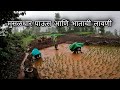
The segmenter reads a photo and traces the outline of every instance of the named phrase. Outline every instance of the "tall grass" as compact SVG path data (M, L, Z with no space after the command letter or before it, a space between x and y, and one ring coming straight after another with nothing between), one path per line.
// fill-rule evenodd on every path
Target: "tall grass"
M34 40L32 36L28 36L28 37L22 39L23 43L24 48L25 47L33 40Z

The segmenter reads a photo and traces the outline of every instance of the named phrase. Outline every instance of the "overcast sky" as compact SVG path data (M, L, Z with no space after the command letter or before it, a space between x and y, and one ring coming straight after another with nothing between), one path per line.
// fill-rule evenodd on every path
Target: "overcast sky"
M26 15L24 16L20 16L21 19L26 20L24 19L32 20L41 19L39 20L45 19L50 20L54 20L55 16L55 13L60 13L61 18L64 18L72 20L79 19L79 20L84 19L86 20L88 18L92 20L100 19L104 20L105 19L107 20L109 18L113 20L113 26L109 28L106 28L106 30L109 30L114 31L114 29L120 30L120 11L26 11Z

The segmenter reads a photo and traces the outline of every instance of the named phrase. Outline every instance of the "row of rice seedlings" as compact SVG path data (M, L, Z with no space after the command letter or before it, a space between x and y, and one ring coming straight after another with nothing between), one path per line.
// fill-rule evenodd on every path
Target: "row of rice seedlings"
M64 78L69 79L69 66L67 64L66 71L66 77ZM68 60L69 60L69 59L68 58Z
M55 66L56 69L59 61L55 58L54 57L52 57L54 58L53 61L53 62Z
M100 48L97 48L96 51L95 55L100 55L101 53L101 52Z
M73 77L76 78L76 71L77 73L75 62L76 60L71 59L72 63L72 68L73 72L72 70L73 74Z
M64 57L64 61L63 59L61 63L62 67L62 69L65 73L66 71L66 66L65 61L66 61Z
M108 58L109 53L105 53L105 54L102 53L104 56L107 55L106 57L102 57L102 59L100 59L100 62L102 59ZM106 49L103 51L102 52L109 51ZM72 60L74 62L74 60ZM69 61L71 63L71 61ZM87 60L87 57L86 60ZM66 61L67 59L66 60L64 59ZM74 66L74 63L73 63ZM74 71L74 72L76 72ZM102 48L103 49L103 48ZM99 50L100 50L100 49ZM92 54L93 55L93 54ZM89 55L88 55L89 56ZM100 56L101 56L101 55ZM98 59L98 58L97 58ZM78 62L77 62L78 63ZM63 65L63 64L62 64ZM79 64L78 64L79 65ZM74 68L74 67L73 67Z
M112 51L114 56L115 55L120 52L120 50L117 48L112 48L111 53Z
M91 68L95 68L97 64L98 60L97 62L96 58L92 58L90 64L91 64Z
M73 67L71 66L69 66L69 76L72 77L73 77Z
M58 60L57 67L56 67L59 74L60 75L62 71L61 72L62 68L61 65L61 60Z
M109 48L109 49L113 54L117 53L115 52L116 50L116 48L114 47Z
M64 70L63 69L62 65L63 67L62 63L64 60L64 59L63 55L59 55L55 58L57 58L56 61L57 61L56 66L56 70L57 68L58 72L63 72L60 70ZM59 58L59 59L58 60L58 58Z
M120 72L120 62L119 62L117 67L116 68L117 71Z
M87 62L91 61L91 59L95 58L94 53L93 54L90 50L90 54L86 56L84 56L83 61L89 61ZM95 51L94 50L94 52L95 52Z
M61 78L64 78L62 79L66 78L66 72L64 68L62 68Z
M109 57L114 60L119 59L119 56L117 52L112 52L112 50L109 54Z
M66 58L64 66L64 69L66 73L68 72L69 64L69 58Z
M56 60L56 56L55 56L50 59L50 63L48 64L52 64L49 66L52 67L57 64L58 61Z
M47 62L45 67L43 68L47 68L45 70L47 71L46 74L47 77L51 79L53 75L53 62L51 58L47 58Z
M57 54L56 53L55 58L56 60L60 60L60 56Z
M60 66L59 67L60 71L63 71L63 69L62 65L63 67L62 62L65 60L61 60L63 61L60 61Z
M114 50L114 56L119 57L120 57L119 52L120 54L120 50L116 50L115 52Z
M56 56L56 60L63 60L64 59L62 54Z
M76 68L79 76L80 72L79 68L82 66L80 65L81 63L82 62L77 60L77 67Z
M46 68L50 66L50 62L51 58L47 57L46 60L45 62L44 60L44 68Z
M79 69L78 64L79 61L77 61L79 60L75 61L74 66L75 64L75 68L74 69L76 73L75 74L77 77L78 79L79 74L78 67Z
M101 59L100 60L103 60L105 61L108 62L107 64L109 64L108 59L110 52L107 49L102 48L102 54L101 55L97 55L100 56L99 58L101 57ZM105 53L106 51L108 51L108 53ZM109 58L109 60L111 60L111 57ZM100 49L99 49L100 50ZM99 52L99 51L98 51ZM115 52L116 53L116 52ZM98 58L97 58L98 59ZM106 60L105 60L106 59Z
M78 68L77 68L79 72L82 71L83 71L82 64L80 60L78 63Z
M109 53L104 52L107 50L104 50L104 48L101 50L102 52L101 56L100 54L101 58L102 58L106 59L104 58L109 56Z
M91 53L91 52L88 52L87 54L81 57L81 61L86 60L90 55L92 58Z
M112 53L113 57L114 55L118 55L118 54L120 51L120 49L119 49L115 47L110 47L112 48L108 48L108 49L111 55Z
M53 67L55 64L53 64L54 63L54 61L57 61L57 63L56 63L58 65L58 67L60 67L59 65L60 65L60 63L59 60L56 60L56 58L53 57L52 59L49 59L49 60L51 63L47 63L47 65L49 65L48 68L53 68ZM56 68L59 69L59 68ZM58 56L59 57L59 56ZM53 60L54 59L54 60ZM50 65L49 64L50 64ZM54 72L54 71L53 71Z

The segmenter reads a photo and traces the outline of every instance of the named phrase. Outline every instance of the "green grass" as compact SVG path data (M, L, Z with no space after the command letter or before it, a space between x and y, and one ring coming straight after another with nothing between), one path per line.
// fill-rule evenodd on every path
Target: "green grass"
M75 34L82 35L90 35L94 33L92 32L75 32Z
M21 32L16 32L13 34L20 35L23 33Z
M23 45L21 46L25 47L29 44L30 44L31 41L35 39L32 38L32 36L28 36L28 37L22 39L23 43Z
M65 34L50 34L49 36L55 35L58 36L63 36Z
M24 38L22 39L23 43L22 45L25 49L31 42L32 41L36 39L38 39L44 35L45 37L48 36L52 36L53 34L49 33L45 33L39 36L36 36L36 38L33 36L32 35ZM56 34L55 35L59 37L60 36L65 35L63 34L58 34L60 33ZM21 35L21 33L16 33L17 35Z
M52 37L50 36L55 35L59 37L59 36L63 36L65 34L55 33L56 34L49 33L45 33L40 36L41 37L43 36L48 37L46 36Z

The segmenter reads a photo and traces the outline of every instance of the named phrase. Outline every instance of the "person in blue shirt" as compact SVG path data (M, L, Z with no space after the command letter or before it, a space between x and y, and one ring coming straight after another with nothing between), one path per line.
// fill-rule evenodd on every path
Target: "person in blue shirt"
M41 53L40 50L39 50L36 48L34 48L31 53L34 58L37 59L41 57Z

